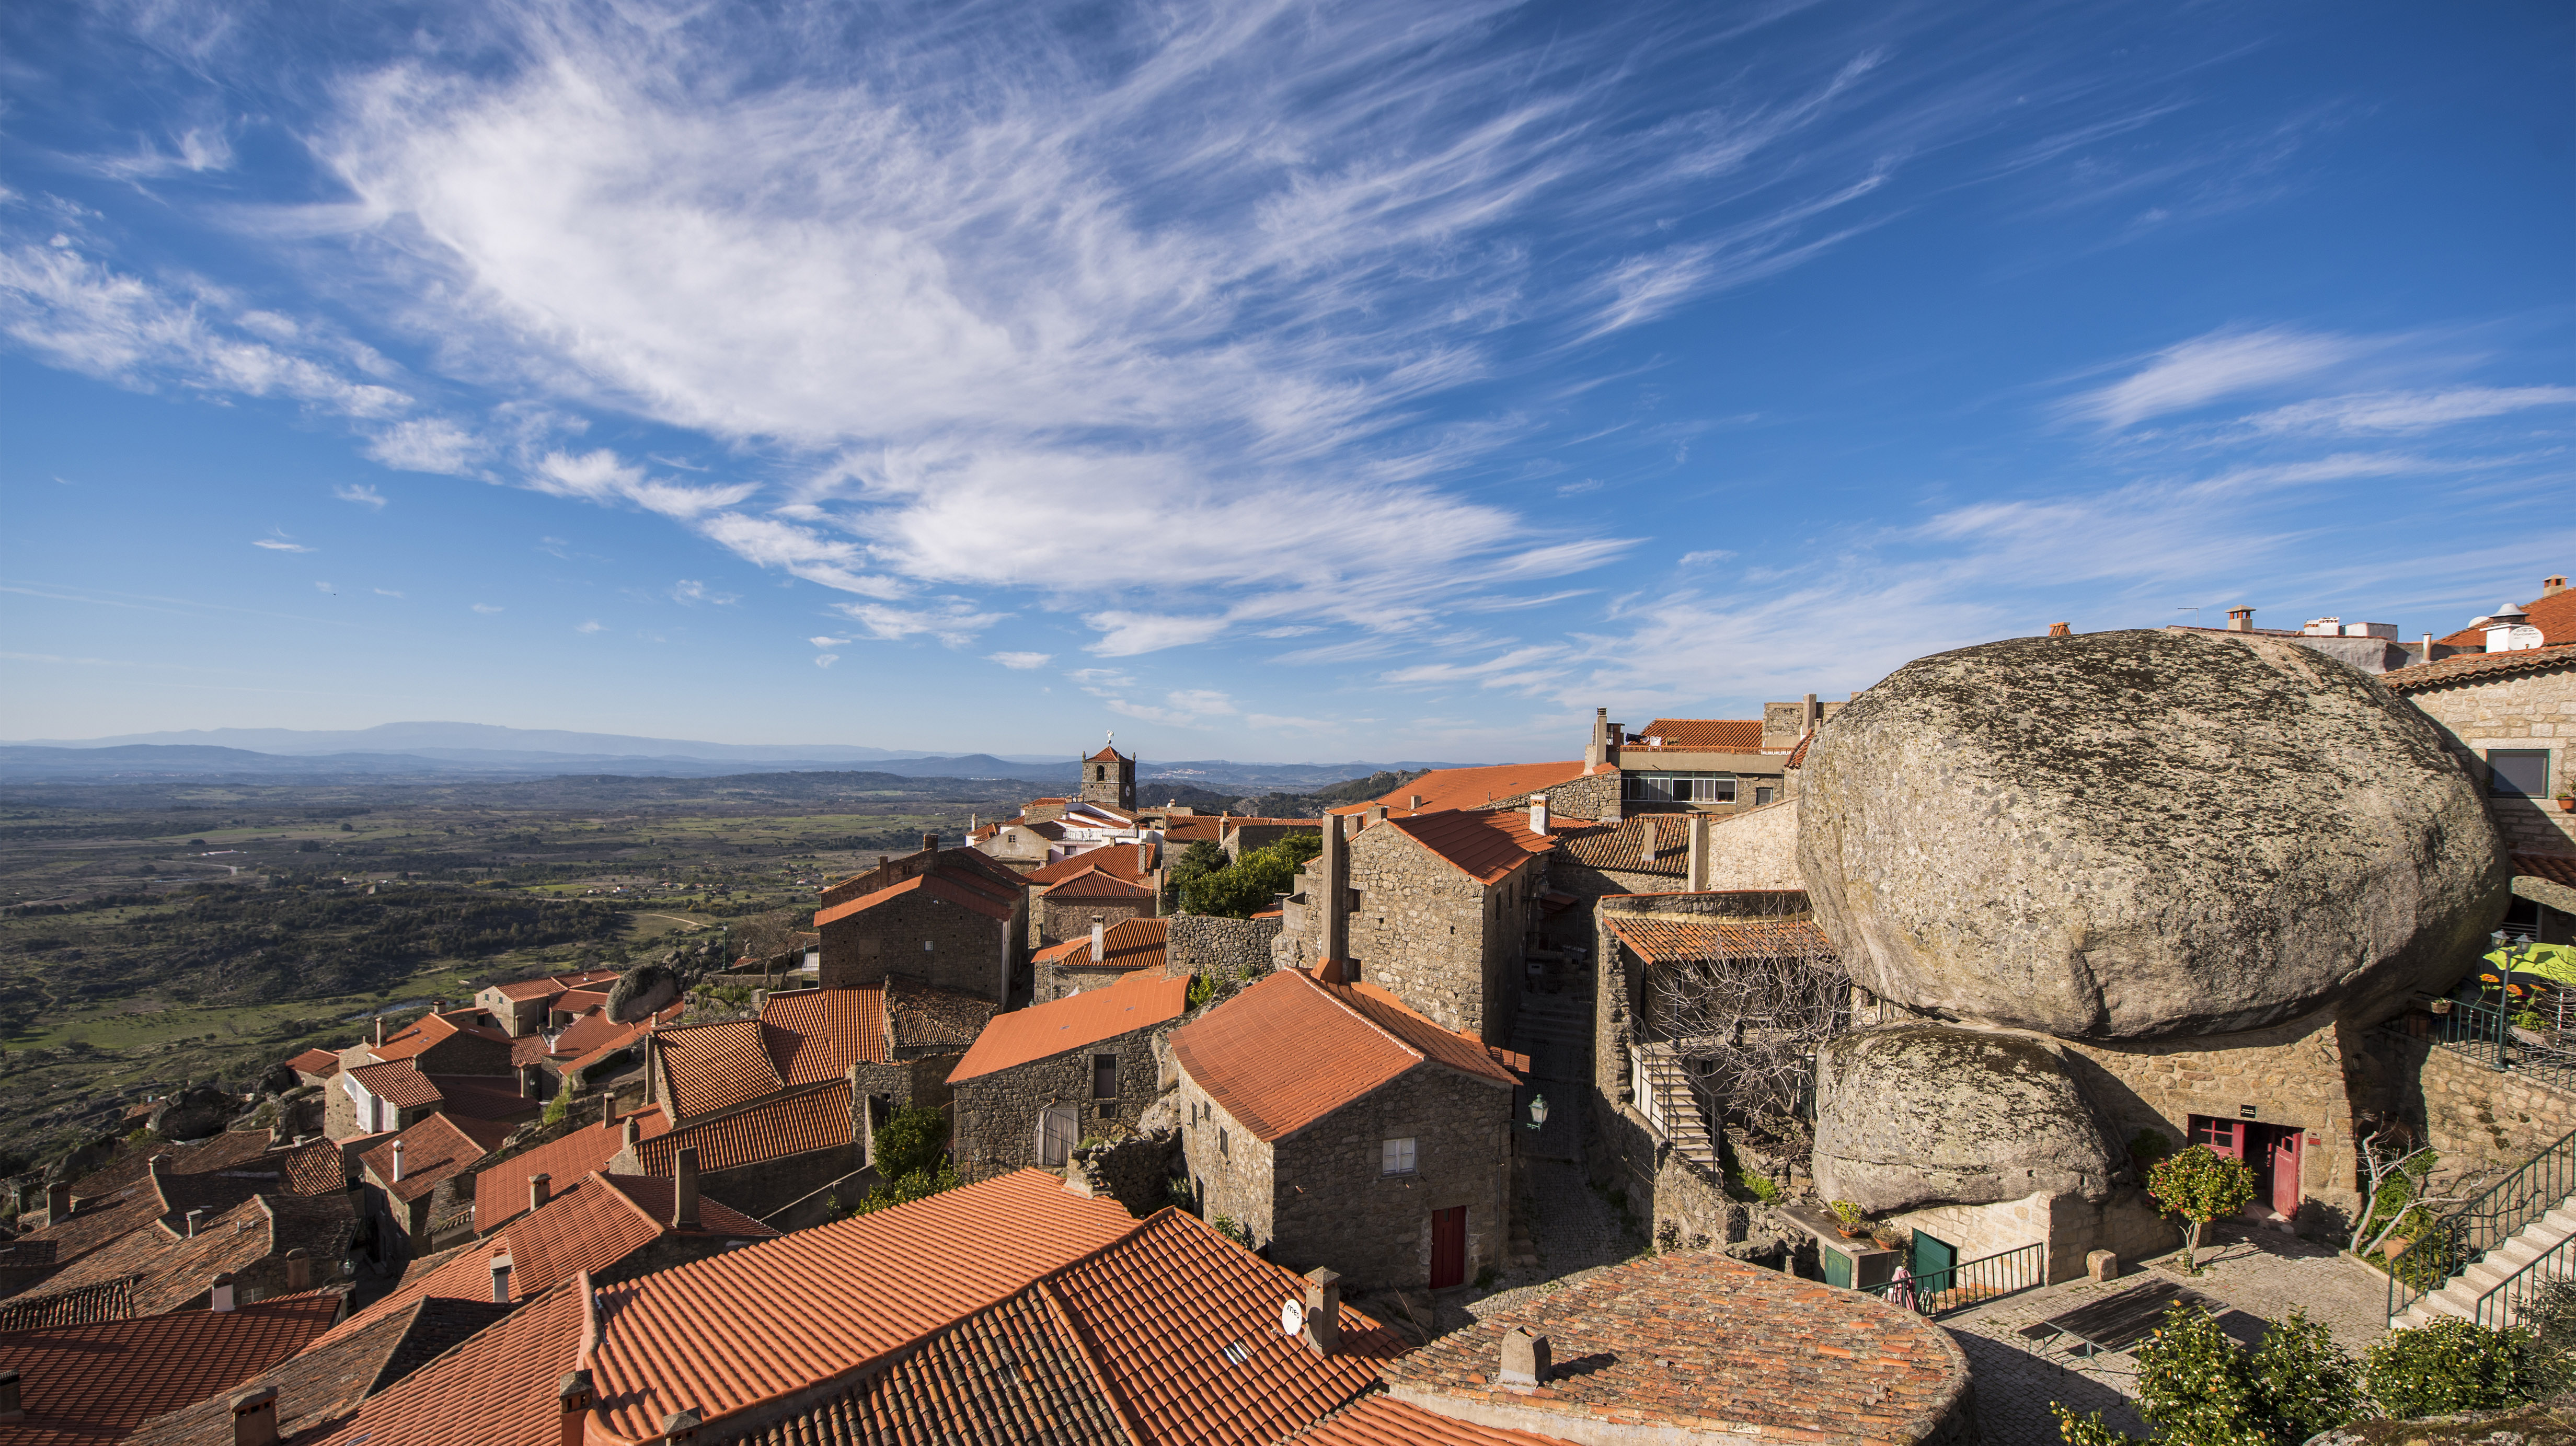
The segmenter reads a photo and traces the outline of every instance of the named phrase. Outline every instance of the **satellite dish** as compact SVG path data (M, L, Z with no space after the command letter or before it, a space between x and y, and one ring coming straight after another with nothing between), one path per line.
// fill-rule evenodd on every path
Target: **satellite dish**
M1300 1335L1304 1322L1304 1314L1301 1302L1292 1298L1283 1302L1280 1314L1280 1326L1283 1337L1294 1339Z

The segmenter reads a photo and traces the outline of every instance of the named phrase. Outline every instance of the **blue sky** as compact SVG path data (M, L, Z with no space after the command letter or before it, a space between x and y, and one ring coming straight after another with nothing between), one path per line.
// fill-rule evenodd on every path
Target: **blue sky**
M2046 629L2154 626L2252 604L2266 626L2327 614L2445 632L2576 562L2570 283L2575 14L2562 4L1991 5L545 5L22 4L0 10L1 737L75 737L211 726L359 727L417 717L710 739L1041 753L1117 737L1153 757L1510 759L1568 755L1597 703L1621 715L1749 716L1765 698L1843 694L1926 652Z

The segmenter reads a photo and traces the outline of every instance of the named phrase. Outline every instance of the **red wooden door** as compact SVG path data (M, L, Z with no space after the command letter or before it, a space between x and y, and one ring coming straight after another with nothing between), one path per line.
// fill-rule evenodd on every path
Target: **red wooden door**
M1432 1212L1432 1256L1429 1285L1434 1290L1461 1285L1465 1277L1465 1240L1466 1206Z
M2304 1131L2296 1129L2284 1129L2277 1132L2271 1143L2271 1207L2283 1216L2295 1216L2300 1203L2300 1150Z

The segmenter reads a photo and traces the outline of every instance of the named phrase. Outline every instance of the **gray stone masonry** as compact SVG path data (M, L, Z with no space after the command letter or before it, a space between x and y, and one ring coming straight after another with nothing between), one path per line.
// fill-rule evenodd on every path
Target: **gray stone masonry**
M1169 1023L1122 1034L1080 1048L954 1083L952 1151L960 1177L971 1182L1041 1164L1038 1147L1040 1117L1048 1105L1069 1102L1079 1105L1078 1139L1119 1136L1131 1131L1158 1096L1154 1036L1171 1028ZM1105 1098L1097 1093L1096 1060L1106 1057L1116 1058L1115 1093Z
M1177 1069L1176 1103L1181 1112L1184 1164L1203 1218L1212 1223L1231 1223L1255 1250L1273 1241L1273 1149L1227 1115L1185 1072Z
M2548 750L2549 793L2576 788L2576 660L2548 670L2481 678L2473 674L2449 683L2410 691L2404 695L2443 728L2470 763L2471 776L2487 795L2488 812L2511 849L2524 852L2576 854L2576 812L2559 811L2554 799L2492 794L2487 752L2497 749Z
M1096 915L1110 929L1130 919L1155 917L1157 903L1149 890L1130 900L1073 897L1059 899L1040 893L1035 902L1040 935L1036 945L1043 947L1089 937L1092 918Z
M1170 1204L1169 1184L1183 1168L1179 1130L1167 1124L1118 1140L1089 1147L1078 1152L1065 1169L1069 1189L1088 1196L1114 1198L1133 1215L1141 1219Z
M822 926L820 980L824 987L856 987L900 972L941 987L1003 1004L1019 960L1012 923L917 890Z
M2401 1054L2400 1078L2412 1081L2410 1095L2399 1103L2403 1118L2422 1125L2424 1141L2440 1153L2443 1176L2512 1170L2576 1130L2576 1096L2518 1071L2498 1071L2458 1052L2418 1040L2388 1041Z
M1582 777L1546 790L1545 795L1553 813L1567 817L1591 820L1616 820L1622 817L1621 791L1622 777L1615 771ZM1527 799L1517 801L1525 806Z
M1171 917L1167 926L1167 975L1189 974L1213 978L1224 974L1248 982L1270 971L1272 964L1272 945L1282 931L1280 918L1241 919L1185 914Z
M1494 885L1482 884L1396 826L1365 828L1351 844L1349 950L1360 979L1382 987L1445 1027L1498 1045L1508 1041L1526 962L1524 951L1536 900L1546 885L1545 855L1529 855Z

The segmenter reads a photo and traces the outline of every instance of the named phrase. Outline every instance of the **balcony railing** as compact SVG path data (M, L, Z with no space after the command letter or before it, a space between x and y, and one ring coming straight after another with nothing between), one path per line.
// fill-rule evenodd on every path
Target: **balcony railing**
M2044 1243L2034 1243L1920 1275L1869 1288L1871 1294L1925 1316L1939 1316L2046 1283L2047 1250Z

